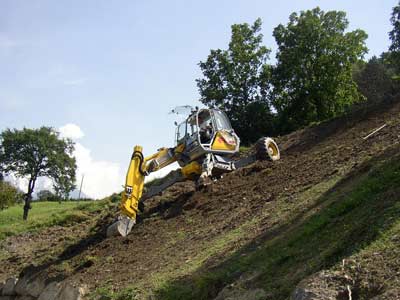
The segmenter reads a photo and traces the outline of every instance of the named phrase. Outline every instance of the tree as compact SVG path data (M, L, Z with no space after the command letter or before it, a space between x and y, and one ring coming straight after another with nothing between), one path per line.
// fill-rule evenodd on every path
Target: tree
M365 44L367 34L361 30L357 30L345 33L348 23L345 12L337 11L324 12L318 8L291 14L287 25L280 25L275 28L273 34L278 45L277 58L277 64L272 73L272 81L274 88L272 99L279 116L281 129L288 131L304 126L312 122L325 120L340 114L353 103L362 99L352 78L352 67L367 51Z
M13 129L15 130L7 129L0 134L0 167L2 172L9 173L13 173L19 177L29 179L27 191L25 195L25 201L23 219L27 219L33 192L35 187L36 180L40 177L47 177L52 178L66 176L71 182L75 181L76 162L72 155L74 147L72 141L68 139L63 139L59 137L59 133L50 127L42 127L38 129L30 129L24 128L21 130Z
M49 190L42 190L37 193L37 199L40 201L58 201L59 199L56 195Z
M57 196L60 200L67 200L69 197L70 192L71 192L76 188L75 181L75 170L70 169L69 172L65 172L64 174L54 174L53 179L53 187L55 192Z
M239 135L244 143L248 143L254 141L259 137L272 130L272 116L268 99L270 73L270 66L266 63L271 50L261 45L263 36L260 32L262 23L261 19L257 19L252 26L246 23L232 25L231 41L227 50L211 50L207 60L199 63L200 68L204 77L196 80L200 95L200 101L208 107L219 108L226 112L235 130Z
M377 103L381 102L394 94L396 89L395 83L392 79L392 73L389 67L384 63L383 58L378 58L374 56L367 63L363 63L355 73L353 77L357 84L360 91L368 100L368 104Z
M390 52L390 54L389 58L391 61L396 67L397 71L399 71L400 69L400 1L397 6L393 7L391 18L390 20L393 27L393 29L389 32L389 36L391 41L391 44L389 48Z
M8 182L2 180L1 182L0 180L0 210L2 210L14 205L15 203L20 201L22 199L22 195L20 191Z

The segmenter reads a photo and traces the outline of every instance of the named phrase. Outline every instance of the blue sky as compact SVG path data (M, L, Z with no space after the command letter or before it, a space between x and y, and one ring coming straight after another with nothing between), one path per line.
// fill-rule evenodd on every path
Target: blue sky
M88 179L87 191L98 190L95 196L102 196L122 186L132 147L136 144L144 145L145 154L152 154L159 146L173 146L174 129L174 116L167 114L174 106L188 104L199 105L195 79L200 77L198 62L206 59L210 49L226 48L230 38L230 25L235 23L252 22L259 16L263 21L264 44L272 49L271 58L273 63L276 46L272 36L273 28L281 23L286 24L290 13L313 8L319 6L324 10L345 10L350 23L349 29L363 28L368 34L369 57L387 50L389 43L388 32L391 28L389 21L391 10L398 1L288 1L127 1L89 1L0 0L0 130L7 128L38 127L44 125L59 128L67 124L75 124L81 132L72 135L84 150L87 168L93 167L96 171Z

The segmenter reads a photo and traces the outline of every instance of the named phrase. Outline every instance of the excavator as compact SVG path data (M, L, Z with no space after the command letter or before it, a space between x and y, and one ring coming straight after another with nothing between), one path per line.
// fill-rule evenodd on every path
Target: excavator
M193 180L199 189L211 183L213 179L220 178L223 174L249 165L258 160L267 160L276 161L280 159L280 151L274 140L269 137L261 137L255 145L254 153L238 160L233 159L233 156L239 152L240 139L232 127L229 120L224 112L215 108L197 108L192 108L183 122L179 124L175 123L176 127L175 140L175 147L169 148L161 148L154 154L144 158L142 146L134 147L126 177L125 187L122 196L120 206L120 214L117 220L107 228L107 236L115 236L120 235L125 237L129 234L136 222L136 217L139 211L143 211L145 200L157 195L175 183L187 180ZM179 164L180 168L169 173L160 185L153 185L145 191L144 186L146 176L176 162Z

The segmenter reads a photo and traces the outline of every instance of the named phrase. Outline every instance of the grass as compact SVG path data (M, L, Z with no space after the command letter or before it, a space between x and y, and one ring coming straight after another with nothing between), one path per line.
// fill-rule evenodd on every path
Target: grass
M97 289L95 294L94 294L88 298L92 299L115 300L136 300L140 299L139 296L138 291L134 288L129 288L121 289L123 290L117 292L112 289L111 285L106 285L105 287Z
M271 295L271 299L287 299L298 283L304 278L321 270L333 267L341 262L342 258L351 257L360 253L364 253L365 260L374 253L388 249L395 249L396 245L390 245L388 236L400 233L400 157L398 156L385 163L371 162L352 175L336 184L331 190L315 200L317 206L313 209L313 213L307 212L305 218L294 218L296 221L274 238L259 236L257 246L250 244L233 254L223 262L211 270L199 268L194 272L180 279L170 281L157 291L157 299L207 299L214 298L222 287L237 281L240 275L255 272L260 273L252 284L257 287L261 287ZM359 299L366 299L375 295L376 290L366 288L369 284L363 284L364 288L358 287ZM382 271L381 277L373 279L384 283L389 274Z
M57 225L63 226L84 221L89 218L89 214L98 210L105 205L105 201L79 202L70 202L33 202L27 221L22 220L23 209L22 205L16 205L0 212L0 240L13 235L24 232L32 232L45 227Z
M275 206L262 215L250 219L238 227L215 237L209 240L203 245L203 249L199 249L182 265L178 268L174 267L166 267L159 271L151 274L151 278L127 287L117 292L113 291L112 286L104 286L95 291L92 296L104 297L104 299L117 299L121 293L126 296L132 291L131 298L135 300L139 293L142 297L151 297L153 291L166 286L171 279L187 276L198 269L211 258L223 253L227 255L234 253L234 248L232 249L232 245L239 245L241 239L249 233L255 230L264 217L269 216L272 222L283 219L289 219L293 211L288 211L284 209L285 207L275 205ZM310 188L300 195L296 205L296 210L302 210L305 202L312 204L314 200L322 195L336 184L340 180L341 176L335 176ZM171 233L171 239L170 244L175 244L185 237L187 233L180 231ZM192 222L188 216L184 219L190 223ZM159 249L160 252L166 252L166 249ZM188 285L188 289L192 288Z
M239 148L239 152L241 153L249 151L251 148L251 146L249 146L241 145Z

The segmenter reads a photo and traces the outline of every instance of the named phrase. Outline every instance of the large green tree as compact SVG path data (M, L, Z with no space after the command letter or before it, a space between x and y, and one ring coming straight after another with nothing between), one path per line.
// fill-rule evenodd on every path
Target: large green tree
M12 173L19 177L28 179L28 187L25 196L25 201L23 219L27 219L29 210L31 206L32 193L34 192L35 184L39 177L48 177L53 179L60 177L67 178L71 183L75 182L75 176L76 164L75 159L72 154L74 148L71 140L60 138L59 133L50 127L42 127L38 129L31 129L25 128L21 130L13 129L7 129L0 134L0 171L6 173Z
M393 7L391 18L390 20L393 27L393 29L389 32L389 36L391 41L391 44L389 48L390 52L388 57L393 65L396 67L397 73L400 69L400 1L397 6Z
M335 116L341 113L353 103L362 98L352 77L352 67L367 51L365 44L367 34L361 30L346 32L348 25L345 12L339 11L331 11L325 12L318 8L291 14L287 25L280 25L275 28L273 34L278 45L276 66L273 71L272 82L274 87L273 96L273 103L279 114L281 130L288 131L304 126L312 122L324 120Z
M354 77L360 91L368 100L367 105L372 104L379 103L383 101L388 99L392 99L396 91L398 85L392 78L394 74L392 68L391 70L390 65L385 64L383 57L379 58L373 56L367 63L363 62L359 63L355 68Z
M252 26L246 23L232 25L231 41L227 50L211 50L207 60L199 64L204 77L196 80L200 95L200 101L207 106L220 108L227 113L235 130L239 135L244 143L255 141L259 136L264 135L272 129L272 116L268 100L270 73L271 68L267 63L270 50L262 45L261 19L257 19Z

